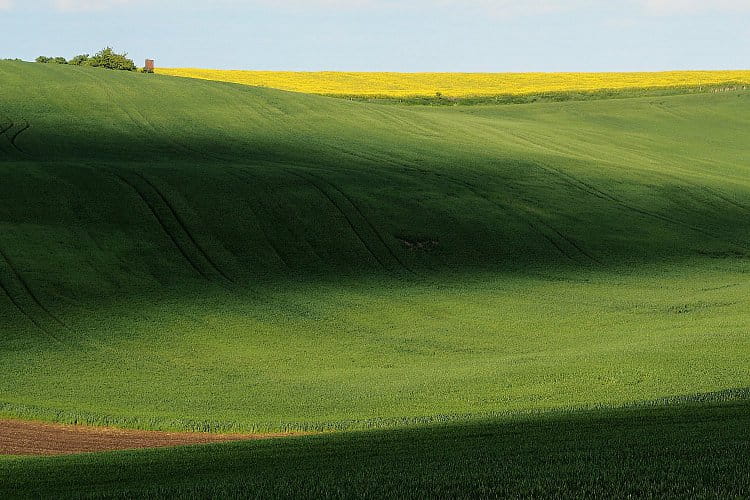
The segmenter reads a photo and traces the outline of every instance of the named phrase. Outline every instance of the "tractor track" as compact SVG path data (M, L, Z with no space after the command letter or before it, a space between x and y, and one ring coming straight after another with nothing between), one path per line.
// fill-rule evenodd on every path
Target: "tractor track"
M149 180L138 172L132 172L153 191L157 198L163 205L176 225L179 231L183 233L187 241L183 244L174 230L170 229L167 222L154 203L136 184L115 170L111 170L112 175L134 191L149 210L160 227L191 268L207 281L214 281L201 264L201 260L205 261L206 267L228 282L234 284L233 280L217 266L215 262L197 242L173 206L156 186ZM197 255L191 256L187 247L191 247Z
M13 128L14 124L11 120L10 125L6 126L0 124L0 136L5 136L6 132ZM6 148L1 148L4 149Z
M326 261L304 235L299 232L294 230L294 227L283 223L284 228L292 238L301 243L312 252L315 256L318 262L325 265ZM245 164L232 164L235 167L233 171L236 176L240 177L243 182L247 183L252 180L258 183L258 179L250 176L248 173L257 167ZM275 164L272 166L279 170L288 174L291 175L285 168ZM274 208L269 202L268 207L269 213L274 213L275 210L278 210L278 206ZM231 164L226 158L221 161ZM263 207L263 203L259 203L259 206ZM238 176L237 172L239 172L243 175ZM284 253L279 251L281 256ZM292 267L290 263L289 265L290 269Z
M277 257L284 265L288 269L292 269L291 266L278 247L270 237L268 231L263 227L262 220L254 207L250 206L250 211L257 222L258 226L266 241ZM231 171L232 175L241 182L247 183L248 179L242 177L242 175L238 175L236 171Z
M234 280L227 275L216 263L197 241L170 201L165 196L159 188L151 181L139 172L134 173L150 186L168 209L173 217L185 234L192 245L197 251L213 269L213 270L230 283L234 283Z
M545 239L565 257L572 261L576 261L575 257L567 251L553 238L541 228L545 228L549 233L553 233L585 258L598 265L604 265L590 253L584 249L571 238L538 217L534 216L527 211L525 216L513 211L507 206L480 192L478 187L470 183L442 173L439 177L444 178L471 191L476 196L499 208L509 215L520 220ZM373 158L351 154L359 159L371 162L381 162L388 163L394 166L420 173L432 173L407 164L389 159ZM522 197L517 193L513 193L516 198L532 205L536 203Z
M12 276L19 285L23 291L40 310L54 322L66 330L71 330L66 323L65 323L45 306L34 292L33 292L28 283L13 264L6 252L0 248L0 256L6 264ZM46 334L56 342L60 344L65 344L60 338L47 328L24 307L5 284L0 283L0 287L17 309L21 312L40 330Z
M321 181L328 185L336 191L341 194L360 216L366 224L396 262L403 268L412 274L416 275L417 273L412 270L403 262L386 242L384 238L356 203L342 190L334 184L308 172L308 175Z
M557 176L570 186L592 196L615 204L629 211L634 212L647 217L655 219L675 225L681 226L716 240L725 241L726 240L701 227L695 226L683 221L676 219L632 205L624 200L619 198L584 181L579 178L560 169L545 165L539 162L530 163L545 172L551 175ZM529 139L515 134L510 134L514 137L534 147L545 149L559 155L567 155L574 154L582 158L589 158L599 161L592 157L581 156L576 153L566 152L563 150L554 149L546 145L540 144ZM732 244L745 250L750 250L750 247L740 243L729 241ZM732 202L725 199L725 201Z
M229 283L234 284L234 280L223 271L197 241L172 204L158 187L151 181L139 172L132 172L149 186L171 214L173 219L185 235L194 249L205 261L212 270ZM148 201L144 193L132 183L116 172L114 175L136 192L148 207L163 230L169 237L185 259L201 276L210 281L211 279L208 275L178 242L177 238L169 229L158 213L154 205ZM94 75L87 74L90 78L99 82L114 104L128 117L138 130L150 129L153 136L159 136L157 128L152 124L140 110L136 109L141 118L140 122L123 106L114 94L110 84L101 78ZM202 152L193 150L167 137L166 138L173 146L184 153L203 155ZM150 137L148 133L144 137Z
M12 135L9 139L11 146L15 149L20 153L24 155L28 154L18 146L16 142L19 136L31 128L31 124L26 120L24 125Z
M46 328L36 319L24 309L5 285L0 282L0 288L16 308L38 329L48 336L58 344L63 345L64 343L56 335Z
M387 271L390 270L378 255L373 250L371 246L366 241L351 219L351 218L326 190L320 187L317 183L307 176L289 169L286 169L289 173L303 180L309 184L329 201L345 219L350 228L364 247L380 266Z
M6 127L0 125L0 135L5 135L7 131L8 131L14 127L14 122L11 121L9 125Z
M574 255L567 251L552 237L548 233L553 233L586 259L598 265L603 265L600 261L573 240L549 224L527 212L525 216L511 210L506 206L480 192L476 186L448 175L439 175L444 178L471 191L474 195L499 208L509 215L521 221L534 231L539 234L567 259L576 262ZM358 154L339 148L338 151L360 161L371 163L384 163L418 173L424 174L433 172L421 169L405 163L396 161L390 158L383 158ZM528 203L533 204L530 200L522 199L516 192L515 196ZM540 228L546 228L547 232Z
M117 172L113 172L113 175L135 192L141 201L145 204L160 227L188 264L201 276L206 280L210 280L209 276L196 264L179 243L177 239L162 220L155 207L147 198L139 188Z
M16 131L11 135L10 131L14 129L17 124L11 120L9 126L0 126L0 135L4 135L12 148L22 155L30 156L18 146L16 142L19 136L23 133L31 128L31 125L28 121L24 120L24 125L22 126Z
M750 206L741 203L736 201L714 189L710 188L706 186L700 186L703 190L728 204L733 206L746 212L750 212Z
M37 306L62 327L69 329L69 327L46 307L31 289L27 282L13 264L4 250L0 249L0 255L5 261L9 268L24 290Z
M544 222L537 220L537 224L531 221L531 217L527 218L511 211L508 207L489 197L479 192L476 187L469 183L456 179L452 177L446 176L448 180L465 188L481 199L496 207L501 209L505 213L515 217L523 222L531 229L541 236L565 257L572 262L576 262L576 259L569 253L556 241L538 226L538 224L560 236L562 235L557 231L552 229Z
M686 222L647 210L641 208L633 205L617 197L595 187L571 175L554 168L546 166L538 165L542 169L550 173L556 172L560 178L567 179L570 186L577 188L591 195L613 203L625 209L642 215L651 218L682 227L719 241L726 241L726 240L700 227L694 226ZM730 243L745 250L750 250L750 247L740 243L730 241Z

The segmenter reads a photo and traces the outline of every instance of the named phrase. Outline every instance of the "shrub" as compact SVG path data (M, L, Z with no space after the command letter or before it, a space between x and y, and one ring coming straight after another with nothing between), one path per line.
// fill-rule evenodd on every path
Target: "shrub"
M118 70L133 71L137 69L132 59L127 58L127 54L116 54L110 46L89 57L85 64L94 67L101 67L109 69Z
M39 56L34 60L38 63L44 63L63 64L67 64L67 60L63 57L53 57Z
M86 65L90 57L89 54L82 54L74 57L69 61L69 64L79 66Z

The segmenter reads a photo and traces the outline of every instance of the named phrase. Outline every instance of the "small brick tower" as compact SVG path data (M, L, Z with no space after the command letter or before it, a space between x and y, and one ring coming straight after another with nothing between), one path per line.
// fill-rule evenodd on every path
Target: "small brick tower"
M146 59L145 61L144 72L149 73L154 73L154 69L155 65L153 59Z

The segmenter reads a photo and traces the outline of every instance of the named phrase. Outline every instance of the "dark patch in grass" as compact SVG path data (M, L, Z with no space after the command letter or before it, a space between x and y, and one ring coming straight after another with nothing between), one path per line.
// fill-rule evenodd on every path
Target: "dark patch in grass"
M715 308L728 307L736 304L736 302L697 302L693 303L689 303L670 306L665 309L665 312L673 314L687 314L709 309Z
M427 252L431 251L435 249L439 246L439 241L436 239L421 239L401 237L396 237L404 246L406 248L411 251L423 251Z
M750 254L746 252L737 250L716 251L702 250L698 250L699 255L700 255L714 259L746 259L750 258Z

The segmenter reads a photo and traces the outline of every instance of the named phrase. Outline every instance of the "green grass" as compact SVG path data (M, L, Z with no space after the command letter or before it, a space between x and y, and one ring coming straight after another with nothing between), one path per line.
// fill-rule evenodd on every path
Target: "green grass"
M244 430L389 428L415 426L403 435L416 442L436 431L415 428L428 423L457 422L439 432L467 432L460 422L556 408L589 408L750 386L750 280L750 164L750 92L468 107L387 106L208 82L71 67L0 62L0 74L0 208L0 415L156 429ZM128 456L169 461L171 451L68 460L116 461ZM236 450L277 449L270 443L205 449L230 458ZM292 442L363 443L347 434ZM14 461L20 467L66 462Z
M333 434L270 441L48 458L7 458L0 461L0 497L231 498L536 498L744 498L750 494L747 457L750 452L750 406L745 398L727 402L688 403L676 406L543 415L532 417L424 427L417 429Z
M341 98L355 101L384 104L448 106L545 103L554 102L617 99L625 99L639 97L657 97L693 94L746 91L749 86L747 82L728 82L718 84L671 87L631 88L619 89L605 89L589 91L558 91L524 94L507 94L466 97L446 97L441 95L417 97L364 97L360 95L334 95L328 94L329 97Z
M25 349L30 339L17 340L14 352L5 352L3 386L9 404L0 408L0 413L53 420L150 428L220 430L332 429L392 426L400 423L463 418L467 415L559 407L622 403L667 395L700 392L750 385L746 361L750 343L747 333L748 283L723 288L750 267L743 263L701 272L689 269L663 276L622 277L591 274L577 282L566 278L522 277L445 279L437 283L321 283L292 286L266 285L261 295L221 291L164 298L151 305L135 300L99 308L94 320L64 321L92 336L59 346L47 341ZM665 283L676 296L663 296ZM99 316L111 318L105 328Z

